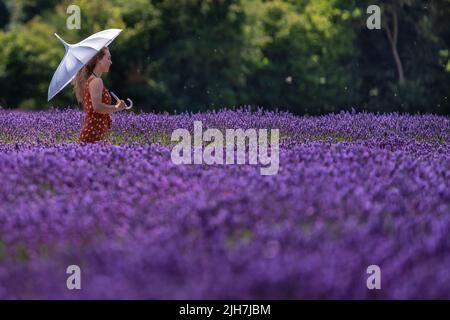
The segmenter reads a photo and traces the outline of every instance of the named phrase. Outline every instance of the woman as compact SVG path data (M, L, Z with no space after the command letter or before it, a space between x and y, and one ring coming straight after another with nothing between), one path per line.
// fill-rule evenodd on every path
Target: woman
M100 141L105 141L107 136L108 130L111 128L112 120L110 113L124 110L126 106L123 100L118 101L116 105L111 105L112 99L107 89L103 86L103 82L101 78L103 72L108 72L112 63L110 53L108 48L104 46L77 74L72 83L74 86L74 92L78 102L82 103L85 114L83 126L80 133L79 140L80 143L94 143Z

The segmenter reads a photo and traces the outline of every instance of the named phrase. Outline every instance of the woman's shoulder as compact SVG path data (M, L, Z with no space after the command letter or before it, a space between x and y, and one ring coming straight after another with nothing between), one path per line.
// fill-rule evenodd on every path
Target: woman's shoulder
M103 87L103 82L101 78L95 77L90 77L89 79L88 77L88 82L87 82L89 87L91 88L98 89L102 89Z
M92 80L96 78L95 76L91 74L87 79L88 84L91 80Z

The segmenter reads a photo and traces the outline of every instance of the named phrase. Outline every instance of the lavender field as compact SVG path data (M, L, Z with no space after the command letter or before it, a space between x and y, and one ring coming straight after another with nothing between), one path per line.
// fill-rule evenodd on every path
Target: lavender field
M316 299L385 299L450 298L450 118L432 115L416 115L353 113L330 114L318 117L298 117L287 113L251 112L245 108L236 111L226 110L208 113L175 115L119 113L113 115L113 124L108 143L81 145L77 144L83 113L75 110L36 112L0 111L0 299L110 299ZM171 132L178 128L192 129L193 120L201 120L206 128L278 128L280 132L280 162L278 174L264 177L255 165L174 165L171 160ZM68 290L66 268L70 265L79 265L82 273L82 290ZM381 267L381 290L368 290L366 269L370 264Z

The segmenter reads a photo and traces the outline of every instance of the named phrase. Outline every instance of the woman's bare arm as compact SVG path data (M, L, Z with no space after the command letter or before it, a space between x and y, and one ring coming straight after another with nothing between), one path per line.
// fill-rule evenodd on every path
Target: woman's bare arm
M92 100L92 104L95 112L99 113L106 114L123 110L123 108L117 108L116 105L111 105L103 103L102 102L103 82L101 78L95 78L90 82L89 86L90 94Z

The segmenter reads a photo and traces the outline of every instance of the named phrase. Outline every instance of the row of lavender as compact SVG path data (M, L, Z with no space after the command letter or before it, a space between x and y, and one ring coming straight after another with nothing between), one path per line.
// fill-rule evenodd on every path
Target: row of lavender
M335 142L346 141L356 141L372 139L403 138L442 143L448 141L450 134L450 120L446 117L431 115L416 115L386 114L378 115L370 113L349 113L331 114L318 117L298 117L288 113L266 111L259 109L254 112L250 112L250 108L240 108L234 111L228 110L201 113L172 115L162 114L142 113L138 115L125 112L113 115L114 123L110 140L116 137L120 137L120 142L138 142L142 143L155 142L155 137L168 136L170 142L170 133L177 128L183 128L192 129L192 123L197 120L202 121L205 128L279 128L284 137L297 142L304 142L322 140L330 140ZM76 142L81 128L83 115L80 111L73 109L60 110L52 109L48 111L31 112L0 110L0 139L6 143L10 143L27 141L32 142Z
M360 113L301 118L282 113L250 112L243 110L188 115L125 114L114 116L113 132L117 135L144 135L140 143L100 144L83 146L69 142L79 129L82 115L79 111L52 111L38 113L0 112L0 179L0 298L273 298L450 298L450 238L446 235L450 229L450 127L448 118L435 116L379 115ZM252 165L174 165L170 159L171 145L151 143L151 135L168 134L175 128L192 128L193 120L202 120L206 127L231 128L280 128L281 135L286 137L280 151L280 170L276 176L261 176L257 167ZM82 269L82 289L71 291L66 288L66 267L75 264ZM380 265L382 278L382 290L367 290L367 266ZM62 142L55 143L55 137L62 137Z

